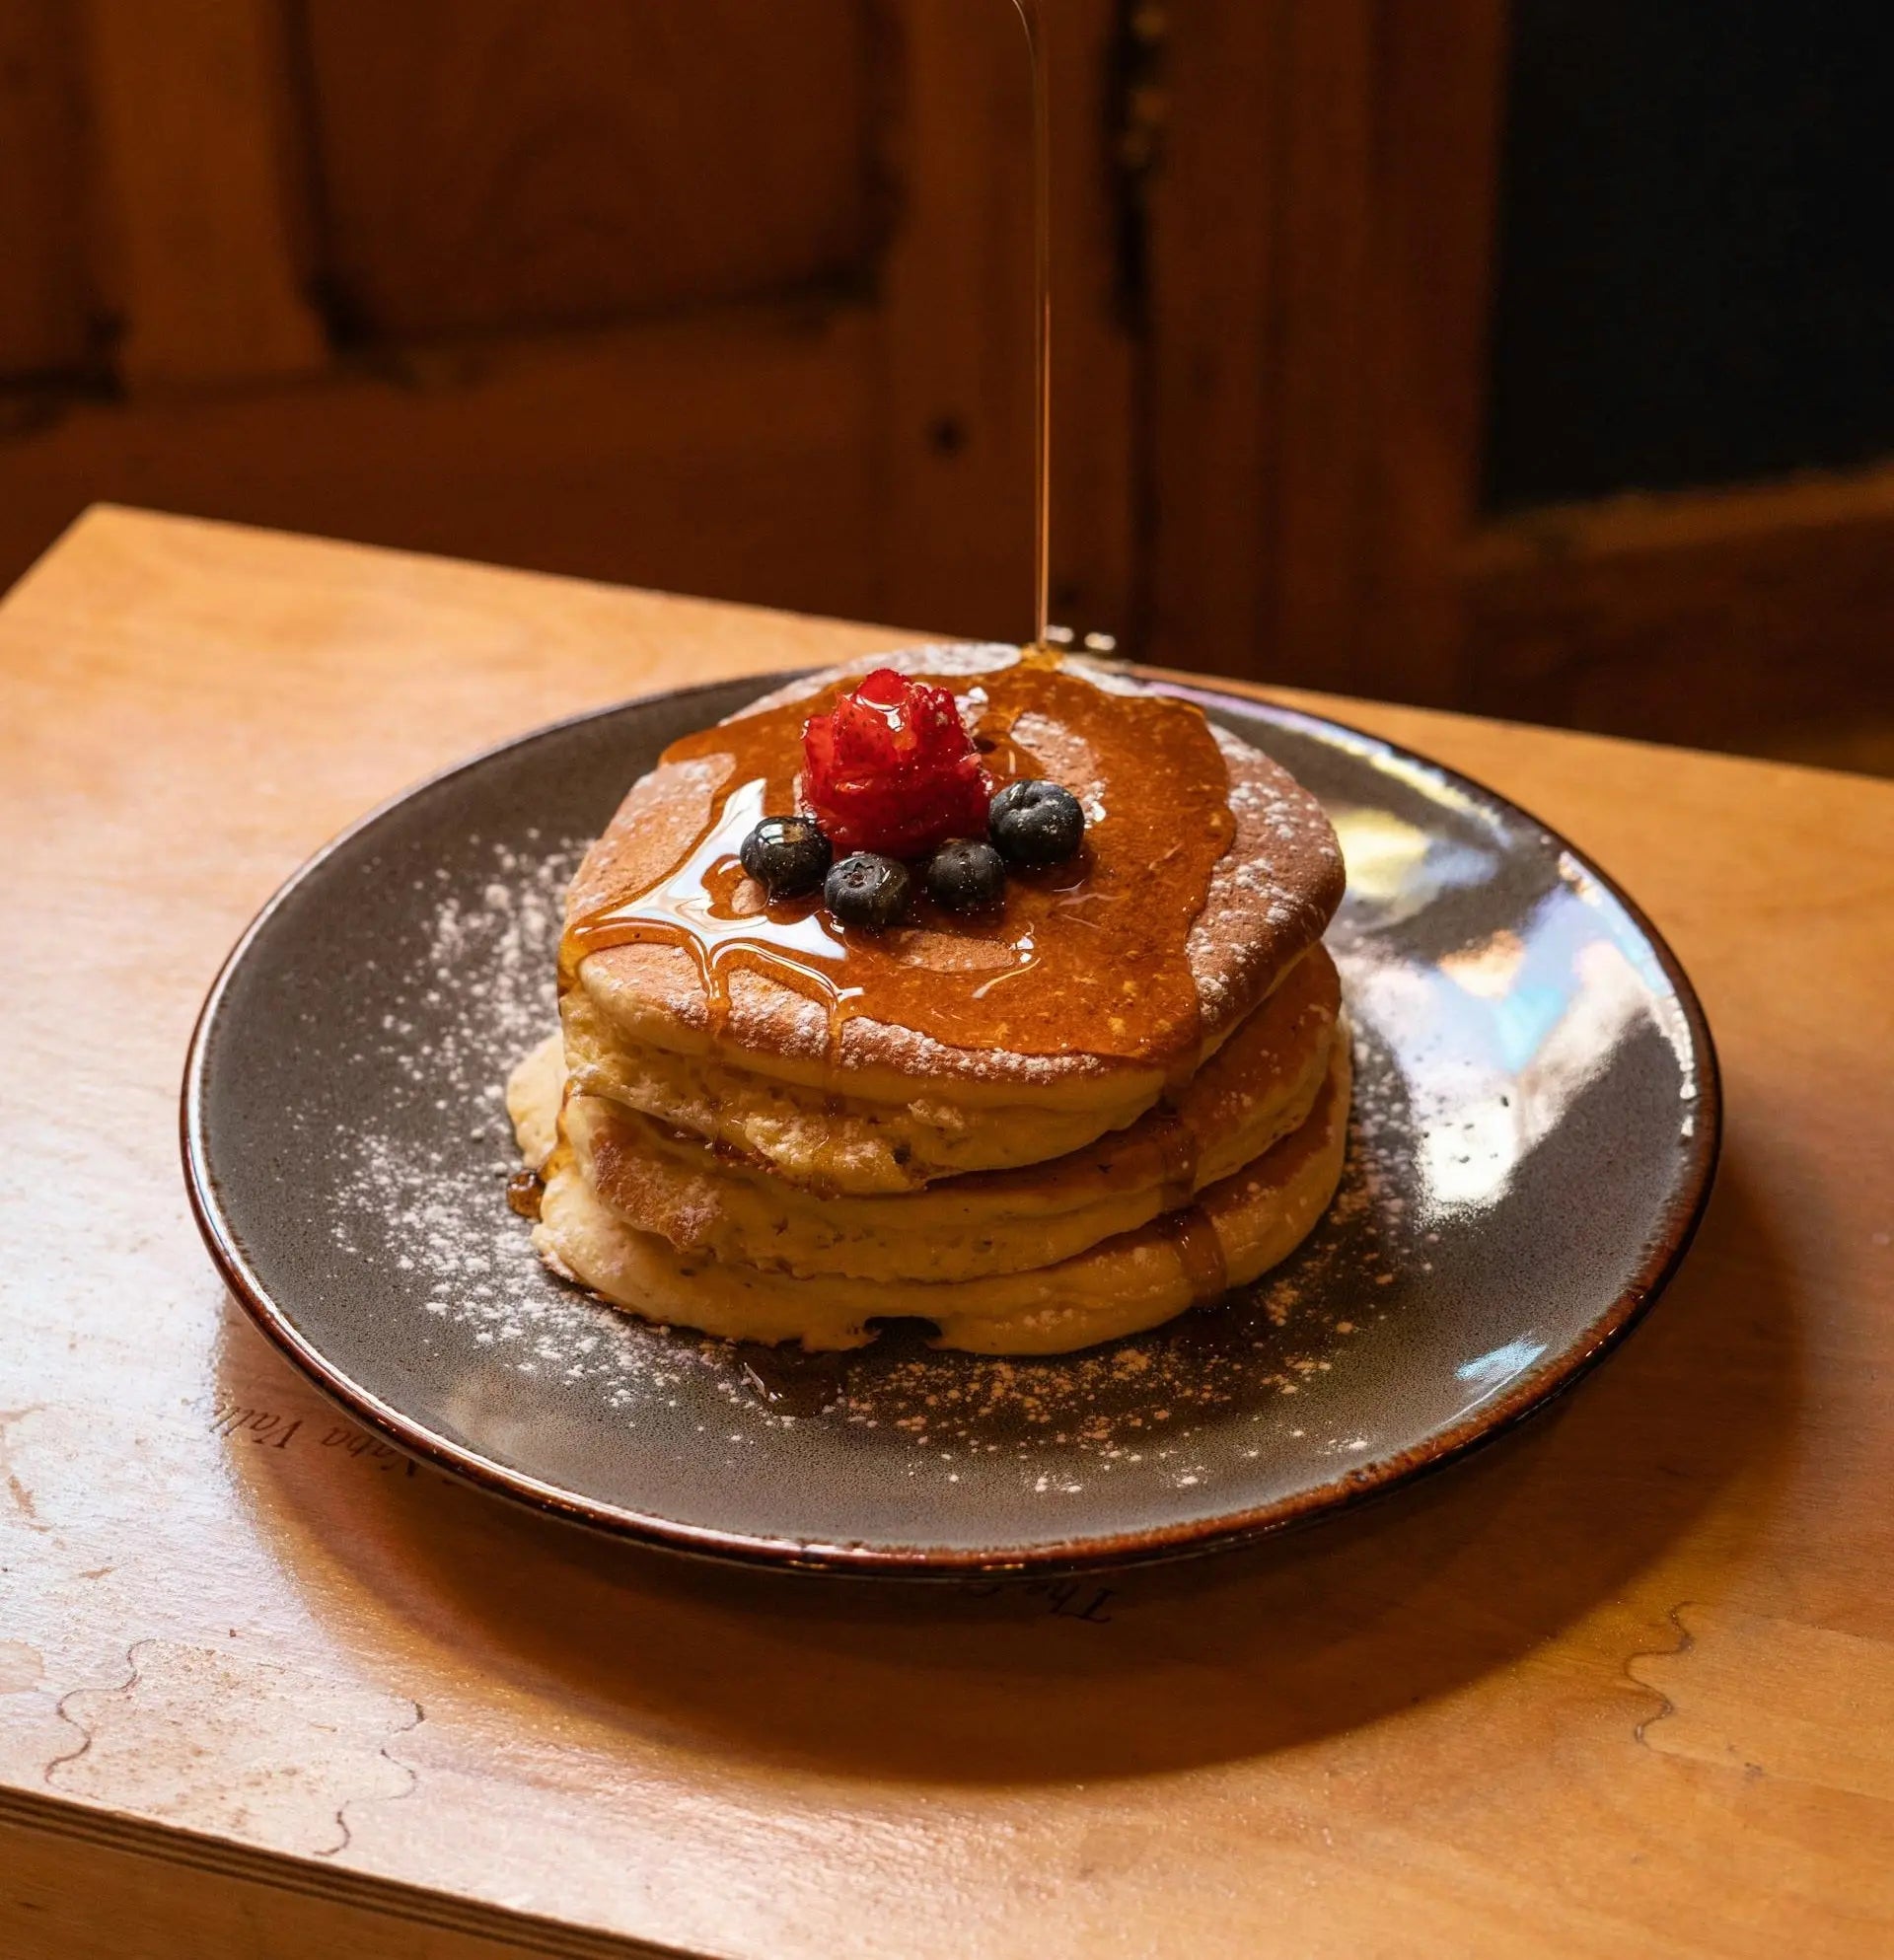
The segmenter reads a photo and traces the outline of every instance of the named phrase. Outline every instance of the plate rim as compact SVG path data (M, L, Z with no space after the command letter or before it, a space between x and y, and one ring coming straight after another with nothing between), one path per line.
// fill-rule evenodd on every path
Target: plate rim
M1430 757L1340 720L1275 700L1239 682L1128 663L1124 669L1163 691L1206 707L1230 703L1319 735L1336 735L1432 772L1476 799L1515 812L1607 890L1650 947L1682 1009L1697 1066L1696 1120L1683 1172L1632 1280L1572 1343L1500 1395L1420 1443L1282 1498L1207 1518L1000 1550L803 1541L687 1523L575 1493L440 1437L347 1375L299 1331L256 1272L221 1204L203 1112L206 1077L223 1003L251 949L296 893L331 859L406 803L495 759L588 723L755 682L758 695L822 669L811 667L733 676L647 692L579 711L494 742L386 797L298 865L263 904L224 958L195 1019L185 1055L179 1114L182 1168L192 1217L223 1282L255 1327L331 1402L418 1459L540 1513L657 1549L718 1563L870 1577L957 1580L1002 1575L1053 1576L1209 1555L1343 1513L1459 1462L1535 1416L1591 1372L1642 1320L1683 1264L1708 1207L1720 1160L1724 1111L1719 1057L1699 994L1672 947L1641 907L1595 859L1515 800Z

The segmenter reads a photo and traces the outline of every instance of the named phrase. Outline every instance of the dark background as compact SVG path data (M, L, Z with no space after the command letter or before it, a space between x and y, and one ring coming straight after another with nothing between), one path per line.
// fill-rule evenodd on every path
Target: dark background
M1791 6L1771 0L1515 0L1510 59L1485 495L1495 511L1633 488L1667 489L1782 476L1797 470L1861 466L1894 451L1894 10L1870 0Z

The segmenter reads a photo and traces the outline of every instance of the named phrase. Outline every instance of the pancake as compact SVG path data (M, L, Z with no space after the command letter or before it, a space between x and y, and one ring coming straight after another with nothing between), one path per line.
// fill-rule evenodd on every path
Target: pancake
M1016 1103L969 1104L920 1082L889 1083L890 1100L794 1084L707 1055L691 1055L654 1046L616 1041L589 991L574 987L561 1003L565 1055L576 1090L618 1102L713 1142L765 1160L780 1174L818 1193L890 1194L915 1190L936 1179L972 1171L1009 1168L1059 1156L1136 1120L1163 1091L1161 1074L1115 1077L1109 1098L1098 1083L1069 1107Z
M505 1103L524 1166L535 1174L544 1170L557 1145L559 1118L566 1092L567 1072L562 1037L555 1031L516 1064L505 1085Z
M1179 949L1192 992L1188 1037L1162 1057L1142 1053L1134 1040L1107 1047L1109 1015L1078 1016L1057 1043L974 1045L940 1039L921 1026L853 1013L838 1027L826 1001L765 970L738 969L717 1002L693 948L649 942L606 946L581 960L574 979L596 1012L599 1041L629 1054L645 1049L716 1058L792 1089L905 1106L917 1082L944 1087L968 1114L1026 1108L1096 1112L1093 1137L1153 1104L1169 1079L1187 1078L1321 934L1342 895L1344 872L1335 835L1318 803L1279 765L1220 728L1208 730L1228 777L1218 788L1231 833L1202 891L1189 891ZM655 887L704 841L748 732L792 723L873 666L938 679L964 695L1018 684L1025 668L1016 648L922 648L816 675L762 700L713 731L705 753L669 757L639 781L580 868L568 905L569 925L625 893ZM1029 707L1010 724L1041 772L1064 784L1088 807L1108 812L1090 882L1120 876L1129 911L1146 910L1163 887L1156 870L1177 844L1173 812L1165 807L1163 774L1146 749L1171 728L1204 728L1196 712L1091 664L1068 662L1041 684L1082 690L1089 698L1064 718ZM993 943L960 927L887 934L891 959L938 978L958 968L976 978ZM962 1153L952 1169L997 1168Z
M1202 1297L1202 1279L1179 1212L1107 1239L1077 1256L1034 1270L936 1284L838 1278L802 1279L732 1263L679 1254L664 1240L624 1223L595 1191L569 1148L555 1157L545 1191L535 1242L553 1269L642 1317L692 1327L722 1338L772 1343L798 1340L809 1349L852 1349L873 1340L877 1319L917 1317L934 1323L935 1344L974 1352L1035 1354L1068 1351L1162 1324ZM1241 1170L1204 1191L1191 1209L1191 1231L1210 1234L1228 1285L1246 1285L1295 1250L1334 1196L1344 1160L1351 1065L1346 1023L1331 1046L1328 1073L1307 1119L1294 1132Z
M619 1217L680 1250L794 1274L942 1282L1051 1265L1158 1215L1241 1168L1303 1123L1327 1072L1329 1045L1341 1002L1338 976L1325 948L1309 952L1178 1097L1173 1108L1148 1113L1129 1127L1052 1161L945 1180L902 1197L820 1197L729 1149L718 1151L610 1101L575 1092L565 1107L565 1130L596 1192ZM541 1064L536 1088L514 1104L534 1139L550 1136L560 1077Z
M828 1348L861 1345L887 1318L926 1319L942 1344L984 1352L1053 1353L1147 1327L1253 1278L1299 1243L1334 1193L1346 1136L1351 1063L1335 966L1319 941L1344 888L1340 848L1320 806L1274 762L1209 722L1196 705L1087 664L980 646L922 650L813 677L673 746L633 787L573 882L560 950L560 1031L516 1069L506 1095L525 1158L543 1179L535 1243L553 1269L634 1313L725 1337ZM771 896L745 871L740 846L762 817L815 807L834 838L922 839L930 806L981 825L994 784L1056 781L1084 814L1050 866L1009 865L1000 895L977 911L948 911L919 882L897 921L877 931L844 924L816 894ZM817 782L805 784L805 723L876 665L925 679L922 692L882 682L808 737ZM950 782L973 803L928 804Z

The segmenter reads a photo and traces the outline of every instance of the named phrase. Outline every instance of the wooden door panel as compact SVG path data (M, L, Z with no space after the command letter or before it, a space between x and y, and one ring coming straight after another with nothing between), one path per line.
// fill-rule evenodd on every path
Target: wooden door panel
M1894 774L1894 466L1781 483L1565 505L1489 524L1466 555L1469 635L1465 705L1486 711L1686 744L1726 746Z
M0 376L72 372L85 365L91 343L85 227L74 220L87 195L79 52L72 9L61 0L9 0L0 9Z
M344 321L366 336L406 338L590 321L865 276L876 199L872 167L878 36L870 0L807 0L765 7L742 0L301 0L296 19L327 274Z
M1505 0L1209 0L1163 10L1164 152L1148 204L1147 521L1139 536L1141 647L1160 660L1374 696L1422 700L1674 741L1717 744L1886 767L1894 719L1894 505L1890 469L1487 515L1482 506L1491 302L1510 9ZM1740 204L1719 211L1729 253L1752 251ZM1563 8L1564 33L1592 35L1586 9ZM1585 327L1559 320L1543 329L1541 350ZM1640 13L1606 8L1606 37Z
M1252 6L1171 10L1165 61L1174 113L1151 208L1152 524L1144 640L1158 659L1265 679L1405 698L1453 699L1461 677L1460 554L1478 497L1482 368L1505 0L1256 0Z
M292 196L282 18L276 0L225 0L157 9L140 0L85 0L86 96L99 203L91 229L100 302L109 320L113 377L129 393L269 384L321 374L329 352L305 287L308 243Z

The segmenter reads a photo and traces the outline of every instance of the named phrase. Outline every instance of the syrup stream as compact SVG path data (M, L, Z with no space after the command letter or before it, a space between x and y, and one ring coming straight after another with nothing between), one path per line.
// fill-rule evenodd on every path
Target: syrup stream
M1221 1243L1212 1220L1201 1205L1193 1203L1164 1215L1158 1222L1173 1245L1190 1287L1193 1306L1202 1306L1229 1291L1229 1276Z
M1049 648L1050 598L1052 275L1051 203L1050 79L1041 0L1013 0L1026 34L1032 68L1036 288L1036 411L1035 489L1036 527L1034 647L1043 653Z

